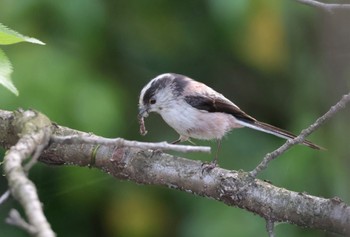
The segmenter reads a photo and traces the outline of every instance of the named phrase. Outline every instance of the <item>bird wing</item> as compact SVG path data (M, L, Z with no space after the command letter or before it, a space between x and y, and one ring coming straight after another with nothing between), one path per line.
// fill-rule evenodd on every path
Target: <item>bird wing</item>
M279 137L286 139L292 139L297 136L290 132L274 126L269 124L258 121L244 112L237 106L223 96L218 97L214 95L196 95L194 96L185 96L185 100L188 104L197 109L206 111L211 112L218 112L230 114L236 118L240 123L242 125L257 130L272 134ZM314 149L325 149L307 140L306 140L301 143Z
M211 95L207 94L209 95L197 95L185 96L185 100L188 104L197 109L206 111L211 112L218 112L225 113L233 115L236 119L249 123L255 122L257 120L247 114L243 111L237 106L229 100L222 96Z

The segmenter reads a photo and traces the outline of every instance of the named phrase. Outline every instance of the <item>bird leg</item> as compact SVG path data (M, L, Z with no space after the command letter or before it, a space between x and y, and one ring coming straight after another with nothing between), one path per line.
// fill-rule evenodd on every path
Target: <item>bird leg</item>
M221 148L221 140L219 139L217 139L217 148L216 153L213 160L210 162L204 162L202 165L202 173L203 175L204 171L207 171L208 172L212 170L213 169L218 166L218 155Z
M172 144L176 144L180 142L184 142L187 141L194 145L196 144L190 140L189 137L181 135L180 136L177 140L176 140L170 143Z
M181 142L181 137L176 140L170 143L172 144L176 144L180 142Z
M221 139L217 139L217 148L215 156L213 160L213 163L217 164L218 162L218 158L219 152L221 148Z

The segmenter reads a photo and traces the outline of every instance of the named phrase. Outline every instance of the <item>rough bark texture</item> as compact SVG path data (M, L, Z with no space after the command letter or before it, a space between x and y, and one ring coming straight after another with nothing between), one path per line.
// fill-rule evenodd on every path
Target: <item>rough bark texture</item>
M48 144L51 134L51 122L47 117L39 113L30 111L17 111L12 114L5 112L1 119L2 122L0 126L4 130L0 131L1 134L4 134L8 137L0 136L1 144L7 147L14 143L17 137L19 138L15 145L11 146L4 158L4 173L8 181L9 189L12 196L20 203L24 210L28 221L28 225L19 215L13 215L8 218L8 222L24 229L33 236L44 237L50 237L56 235L51 229L49 222L47 221L42 209L42 205L38 197L37 191L34 184L27 178L27 169L24 169L23 162L31 156L36 160L35 153L39 150L38 156L43 148Z
M134 148L110 146L91 144L65 144L51 143L40 156L39 161L52 165L71 165L95 167L119 179L129 180L143 184L159 185L214 199L225 203L230 206L236 206L257 214L270 222L287 222L304 227L320 229L341 234L350 234L350 207L338 198L327 199L291 191L274 186L270 183L255 179L246 172L231 171L220 168L215 168L209 172L202 173L202 166L201 162L173 156L167 154ZM10 113L6 112L2 115L0 110L0 140L2 146L7 147L15 141L17 136L11 132L14 124L5 122L11 118ZM55 125L52 125L54 135L68 135L95 136L90 134Z
M44 163L56 163L84 166L92 166L118 178L132 181L143 184L159 185L218 200L223 202L230 206L236 206L257 214L268 220L276 222L287 222L304 227L320 229L341 234L350 233L350 207L338 198L326 199L291 191L274 186L267 182L252 178L248 173L244 172L231 171L220 168L216 168L209 172L202 174L201 162L173 156L166 154L158 154L133 148L122 148L100 146L96 152L96 157L92 158L93 151L97 147L86 145L75 151L74 145L63 146L50 146L40 159Z

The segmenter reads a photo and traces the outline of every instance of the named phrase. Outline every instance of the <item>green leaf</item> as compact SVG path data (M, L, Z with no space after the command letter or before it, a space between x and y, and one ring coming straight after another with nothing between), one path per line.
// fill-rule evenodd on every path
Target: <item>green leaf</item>
M45 43L35 38L28 37L21 34L13 30L12 30L0 23L0 45L6 45L13 44L21 42L27 42L44 45Z
M10 62L3 51L0 48L0 84L1 84L6 88L16 95L18 96L19 94L18 90L16 88L12 82L10 76L12 72L12 67Z

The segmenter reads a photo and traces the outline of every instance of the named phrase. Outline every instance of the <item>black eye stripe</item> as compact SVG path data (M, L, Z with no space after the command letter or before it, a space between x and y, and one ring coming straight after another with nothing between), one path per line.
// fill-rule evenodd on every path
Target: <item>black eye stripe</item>
M174 89L174 93L178 94L177 95L181 94L184 89L189 82L189 80L185 76L178 74L170 73L165 75L161 78L152 82L150 87L145 93L143 98L143 102L144 104L148 104L149 103L151 98L155 95L158 90L164 89L167 85L171 84Z
M154 95L156 91L156 88L155 88L151 86L145 93L143 98L143 102L144 104L148 104L148 103L150 100Z

